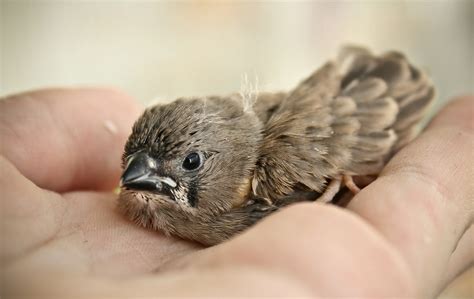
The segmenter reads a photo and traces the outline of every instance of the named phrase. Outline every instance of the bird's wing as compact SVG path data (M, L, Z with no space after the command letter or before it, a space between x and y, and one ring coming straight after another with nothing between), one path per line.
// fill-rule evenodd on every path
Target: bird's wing
M289 94L286 92L262 92L258 94L257 101L254 103L253 108L254 111L264 126L271 117L278 109L282 103L286 98Z
M373 56L366 48L348 47L343 49L335 61L329 62L300 84L281 101L277 108L264 124L264 137L252 184L254 195L274 199L288 194L298 186L321 192L328 178L333 178L341 174L358 175L377 174L388 158L393 152L411 140L416 134L417 125L423 116L434 97L434 88L425 74L411 65L402 54L393 52L387 53L381 56Z

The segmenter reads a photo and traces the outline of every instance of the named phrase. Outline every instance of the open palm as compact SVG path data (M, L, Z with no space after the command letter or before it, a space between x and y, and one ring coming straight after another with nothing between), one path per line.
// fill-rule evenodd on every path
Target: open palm
M470 245L473 240L473 205L472 169L461 165L473 165L472 147L473 135L471 98L456 102L446 109L417 141L399 153L376 181L357 195L346 210L319 204L297 204L271 216L243 234L221 245L203 250L196 244L143 229L126 220L115 208L116 195L112 192L120 174L120 158L125 140L140 110L130 98L120 93L101 89L60 90L55 89L22 94L0 101L0 169L2 244L1 260L2 292L8 295L41 295L65 297L69 294L101 297L135 295L197 295L362 296L399 296L432 295L473 261Z

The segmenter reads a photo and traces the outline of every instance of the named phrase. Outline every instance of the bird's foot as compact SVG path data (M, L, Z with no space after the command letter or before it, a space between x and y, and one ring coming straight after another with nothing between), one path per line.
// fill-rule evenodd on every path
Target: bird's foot
M339 191L341 186L341 182L342 182L341 178L335 178L327 185L326 189L316 200L317 202L326 203L331 202Z
M343 175L342 178L344 184L354 195L360 192L361 189L358 187L354 181L352 176L348 175Z
M348 175L343 175L338 178L334 178L327 186L325 191L316 199L317 202L326 203L333 201L333 200L336 195L340 190L342 184L349 189L352 193L354 195L360 192L360 189L354 181L352 176Z

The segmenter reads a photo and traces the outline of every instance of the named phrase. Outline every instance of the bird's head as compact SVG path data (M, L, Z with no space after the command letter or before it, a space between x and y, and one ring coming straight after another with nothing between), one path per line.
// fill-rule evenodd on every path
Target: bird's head
M121 180L121 192L118 204L131 218L143 225L163 230L169 233L178 233L176 227L183 222L191 222L202 217L214 217L237 206L244 204L250 191L250 183L258 156L258 150L261 137L261 124L254 113L245 108L238 96L223 98L215 97L188 99L179 99L169 104L155 106L147 109L134 125L133 130L126 144L123 159L124 171Z

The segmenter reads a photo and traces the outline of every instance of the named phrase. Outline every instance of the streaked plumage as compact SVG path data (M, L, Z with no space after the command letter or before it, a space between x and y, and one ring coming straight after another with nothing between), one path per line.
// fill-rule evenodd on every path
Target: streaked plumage
M119 203L127 215L142 225L210 245L218 243L241 231L282 206L303 200L316 200L330 181L340 181L342 177L376 175L394 152L410 141L417 134L417 127L434 97L434 88L425 74L411 65L401 53L391 52L378 57L363 48L349 47L343 49L335 61L329 62L288 93L261 93L253 103L247 96L236 94L224 97L181 99L169 104L152 107L145 112L136 123L125 148L124 165L139 156L155 166L140 173L142 182L133 174L133 183L124 182ZM184 166L201 161L197 169L188 170Z

